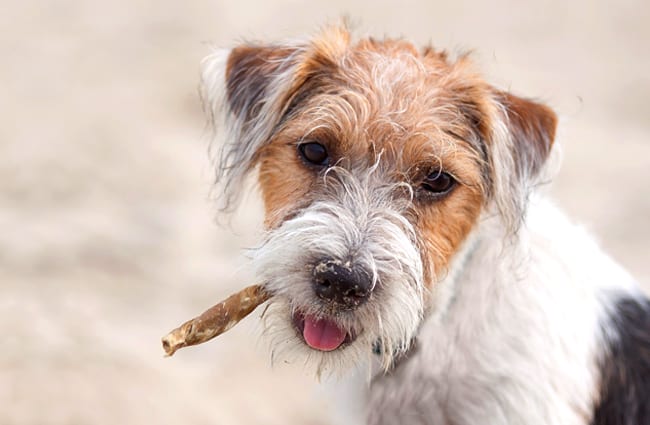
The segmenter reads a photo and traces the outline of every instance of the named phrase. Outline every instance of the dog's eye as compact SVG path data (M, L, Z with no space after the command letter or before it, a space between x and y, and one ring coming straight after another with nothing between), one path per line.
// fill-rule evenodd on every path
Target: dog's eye
M321 166L328 165L329 159L328 153L326 149L322 144L315 142L309 142L307 143L303 143L298 146L299 153L304 160L312 164Z
M454 178L449 174L445 172L438 170L428 175L424 180L421 185L422 188L433 194L438 195L443 195L448 193L452 189L455 184Z

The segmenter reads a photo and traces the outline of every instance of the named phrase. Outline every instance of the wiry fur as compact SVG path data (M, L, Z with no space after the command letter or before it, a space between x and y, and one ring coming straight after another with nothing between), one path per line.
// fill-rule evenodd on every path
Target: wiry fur
M357 177L351 172L338 168L331 168L324 178L328 193L270 232L262 247L256 252L253 263L257 275L261 277L269 290L276 294L266 318L268 322L266 328L278 353L273 354L285 359L305 356L318 371L342 371L350 368L364 358L369 359L373 352L367 348L378 342L383 346L392 348L384 351L381 362L385 370L391 365L393 357L408 348L423 314L424 292L422 267L413 227L403 216L408 202L395 202L396 192L403 188L381 182L380 171L376 168ZM371 272L376 297L356 310L336 314L335 318L343 327L360 336L347 350L323 353L309 349L296 336L296 331L287 320L292 309L300 308L302 312L316 315L331 314L330 306L314 297L311 281L311 271L314 264L325 257L356 264ZM380 185L371 189L370 185Z
M495 425L590 424L598 388L597 354L604 342L599 330L601 323L606 320L613 290L634 295L634 281L599 250L590 238L571 224L548 202L534 198L524 227L504 245L506 231L497 221L488 219L481 224L471 253L464 261L454 281L443 281L440 285L452 285L455 298L445 311L444 318L427 320L417 338L419 350L392 375L375 379L370 396L370 424L488 424ZM403 392L405 382L410 388Z
M342 377L367 375L350 371L374 369L371 382L356 386L366 404L354 406L360 415L345 414L342 423L488 425L607 424L619 414L616 395L598 386L620 385L630 367L610 364L604 376L599 369L612 358L621 363L632 345L620 343L626 350L602 348L607 344L619 344L620 327L612 326L616 299L642 299L631 278L547 202L533 195L553 146L557 117L548 107L494 88L476 74L466 55L455 60L429 47L420 51L406 41L364 39L354 43L345 29L332 28L310 40L273 45L247 44L210 56L205 63L203 81L206 110L223 138L216 171L224 210L233 210L245 178L255 169L265 208L266 239L252 257L255 272L275 295L262 317L274 356ZM365 269L372 278L372 291L366 303L347 309L315 296L312 272L322 258ZM357 339L328 353L309 348L292 321L295 312L332 321ZM457 182L447 195L434 197L423 183L432 173L445 171ZM299 145L313 140L327 150L329 163L317 167L300 158ZM637 418L648 414L633 396L624 406L633 406ZM641 350L632 357L649 371L650 358ZM650 317L639 309L649 303L638 303L632 319ZM334 393L346 395L336 408L349 404L349 393L339 389ZM646 334L630 332L638 341ZM634 388L647 388L639 379ZM597 409L602 399L608 409Z
M225 73L228 69L228 59L232 55L231 51L219 50L204 60L201 92L206 96L204 106L211 119L214 135L219 137L222 142L217 158L218 164L216 178L217 182L222 182L222 192L219 197L222 211L232 211L239 201L238 189L243 183L244 179L254 166L255 158L260 148L268 139L279 118L277 112L283 108L282 97L291 87L294 58L300 51L297 47L294 52L286 57L281 57L272 62L273 70L260 93L255 98L249 99L235 87L229 89L225 85ZM227 100L240 98L239 110L234 110L232 104ZM255 117L247 116L245 111L256 110ZM246 82L241 87L246 88Z

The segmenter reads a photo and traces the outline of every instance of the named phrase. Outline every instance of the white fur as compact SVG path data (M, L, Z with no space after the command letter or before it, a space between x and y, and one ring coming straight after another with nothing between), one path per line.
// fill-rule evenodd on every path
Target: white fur
M634 293L636 289L632 278L601 251L581 229L573 225L547 201L536 198L531 203L527 219L514 240L505 237L503 225L493 218L484 220L475 231L468 253L448 279L438 285L453 287L454 296L444 314L435 314L427 319L417 337L417 349L393 374L376 376L371 385L366 408L369 424L546 425L587 425L590 421L598 386L597 362L603 340L602 326L615 299L613 293Z
M334 167L329 170L324 183L330 192L330 197L314 202L295 217L285 221L279 228L270 231L264 244L256 252L253 264L257 275L275 295L265 315L266 333L271 336L272 347L284 360L305 359L307 364L316 367L318 372L324 371L341 373L372 355L373 344L378 341L387 349L382 357L383 368L389 368L394 356L407 348L422 319L424 305L421 261L413 228L402 214L407 202L396 202L393 195L397 185L383 184L378 169L365 170L358 178L351 172ZM312 272L314 265L325 257L356 264L371 273L375 287L373 298L353 311L330 311L328 306L316 298L312 286ZM308 348L296 332L290 320L291 314L295 310L319 316L324 315L336 320L341 326L358 334L357 340L348 346L330 353L322 353Z

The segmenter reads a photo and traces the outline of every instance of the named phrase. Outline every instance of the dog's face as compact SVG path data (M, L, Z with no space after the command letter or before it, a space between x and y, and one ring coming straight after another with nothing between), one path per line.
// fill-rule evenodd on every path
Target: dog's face
M555 115L546 107L494 89L473 72L466 57L451 63L444 54L427 48L420 52L407 42L365 40L352 44L345 30L333 29L305 43L263 46L245 45L207 59L203 88L212 116L225 119L218 126L228 129L218 172L226 201L233 201L245 175L256 168L265 208L268 235L254 257L255 271L275 295L265 317L266 328L273 341L276 354L285 358L303 356L320 369L336 369L379 351L385 367L410 344L427 309L434 305L436 289L453 266L468 236L486 214L500 216L504 225L515 229L523 213L527 190L549 153L555 130Z

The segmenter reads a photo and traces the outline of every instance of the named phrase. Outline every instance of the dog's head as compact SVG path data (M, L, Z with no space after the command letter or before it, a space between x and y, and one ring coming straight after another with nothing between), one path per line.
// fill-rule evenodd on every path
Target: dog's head
M523 217L527 192L547 157L555 134L556 116L547 107L499 90L486 83L473 70L466 56L451 62L444 53L428 48L419 50L406 41L366 39L353 43L345 29L333 28L306 42L272 45L245 45L207 57L204 70L204 94L208 112L224 138L217 173L226 210L235 206L244 178L255 169L265 208L266 239L253 258L255 270L275 295L264 320L279 355L303 355L319 368L337 368L380 350L385 367L410 344L427 308L434 303L436 286L446 275L469 234L486 214L495 216L513 233Z

